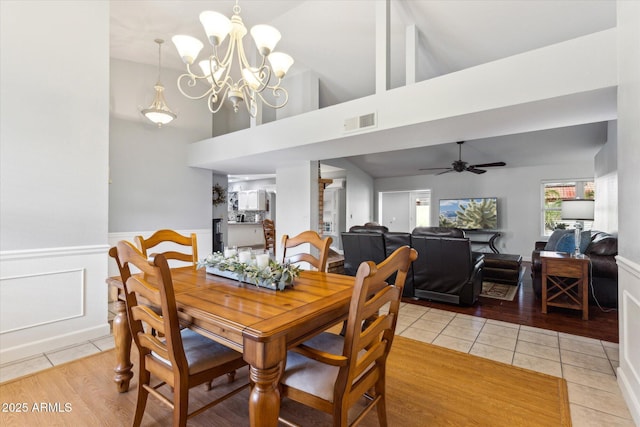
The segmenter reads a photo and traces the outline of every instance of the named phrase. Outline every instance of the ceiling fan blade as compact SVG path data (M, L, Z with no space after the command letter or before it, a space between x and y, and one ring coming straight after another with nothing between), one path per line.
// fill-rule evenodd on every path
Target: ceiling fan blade
M441 175L447 173L452 172L455 170L451 168L448 169L442 172L440 172L434 175L438 176L436 175Z
M474 167L468 167L466 170L473 173L478 174L482 174L488 171L485 170L479 169L477 169Z
M504 162L496 162L492 163L480 164L469 166L473 168L478 167L482 168L483 167L489 167L506 166L506 163Z
M452 169L449 167L437 167L435 168L422 168L418 170L437 170Z

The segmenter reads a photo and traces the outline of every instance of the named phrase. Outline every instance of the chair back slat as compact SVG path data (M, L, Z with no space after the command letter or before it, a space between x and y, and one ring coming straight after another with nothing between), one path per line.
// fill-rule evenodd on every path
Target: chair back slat
M175 244L191 248L191 252L180 252L176 250L168 250L160 253L167 259L191 263L195 268L198 262L197 241L196 233L191 233L190 236L184 236L173 230L164 229L157 231L147 238L140 236L135 237L136 245L144 257L154 257L159 253L148 253L151 249L162 244Z
M275 244L276 246L276 236L275 225L273 221L269 219L264 219L262 224L263 226L263 232L265 240L265 249L268 251L273 251L274 254L276 250Z
M290 237L285 234L282 239L282 245L284 249L283 256L283 262L297 263L302 262L307 262L314 268L319 271L326 271L330 245L333 242L331 237L322 238L316 231L309 230L301 233L294 237ZM318 257L305 253L299 253L287 256L287 250L304 244L310 244L318 253Z

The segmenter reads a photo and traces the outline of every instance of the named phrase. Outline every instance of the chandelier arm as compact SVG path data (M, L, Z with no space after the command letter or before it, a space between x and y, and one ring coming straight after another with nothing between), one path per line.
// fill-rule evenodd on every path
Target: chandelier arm
M284 107L288 101L288 91L282 87L278 86L271 86L267 87L272 90L273 95L277 98L279 98L284 94L283 101L281 104L276 103L272 104L267 100L263 97L262 93L258 92L256 93L257 95L263 103L272 108L276 109Z
M179 76L177 82L177 86L182 95L190 99L194 100L198 100L203 98L207 96L211 93L214 92L212 87L211 87L201 95L194 96L187 93L182 87L182 83L184 78L188 78L189 80L187 84L190 87L195 87L197 80L195 79L202 79L207 77L201 77L190 73L186 73Z
M218 96L218 93L213 93L213 92L209 95L208 102L208 107L211 113L216 113L220 110L224 103L225 98L226 99L229 88L227 85L224 89L222 96ZM217 102L217 107L213 108L216 104Z

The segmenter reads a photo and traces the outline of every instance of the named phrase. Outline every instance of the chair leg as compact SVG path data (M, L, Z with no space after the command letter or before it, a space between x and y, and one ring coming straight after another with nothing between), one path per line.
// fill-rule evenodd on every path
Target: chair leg
M235 381L236 371L234 370L235 371L228 372L227 375L227 382L230 383L234 382Z
M176 385L174 393L173 424L174 427L186 427L188 414L189 392L188 387L184 386Z
M149 385L150 381L150 377L149 372L145 370L141 367L140 371L138 388L138 392L135 413L133 423L133 427L138 427L141 425L142 419L144 415L147 399L149 394L148 390L143 387L143 385Z
M377 403L377 411L379 422L380 427L387 427L386 397L385 391L384 376L381 381L379 380L375 387L376 397L380 397Z

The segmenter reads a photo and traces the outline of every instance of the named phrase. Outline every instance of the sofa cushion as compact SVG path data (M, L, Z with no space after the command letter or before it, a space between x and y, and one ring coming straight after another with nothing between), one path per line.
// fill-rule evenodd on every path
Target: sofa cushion
M603 232L598 232L592 237L588 246L585 251L585 254L600 255L609 256L613 256L617 255L617 237Z
M415 227L411 234L415 236L445 237L460 238L464 238L465 236L463 230L458 228L440 227Z

